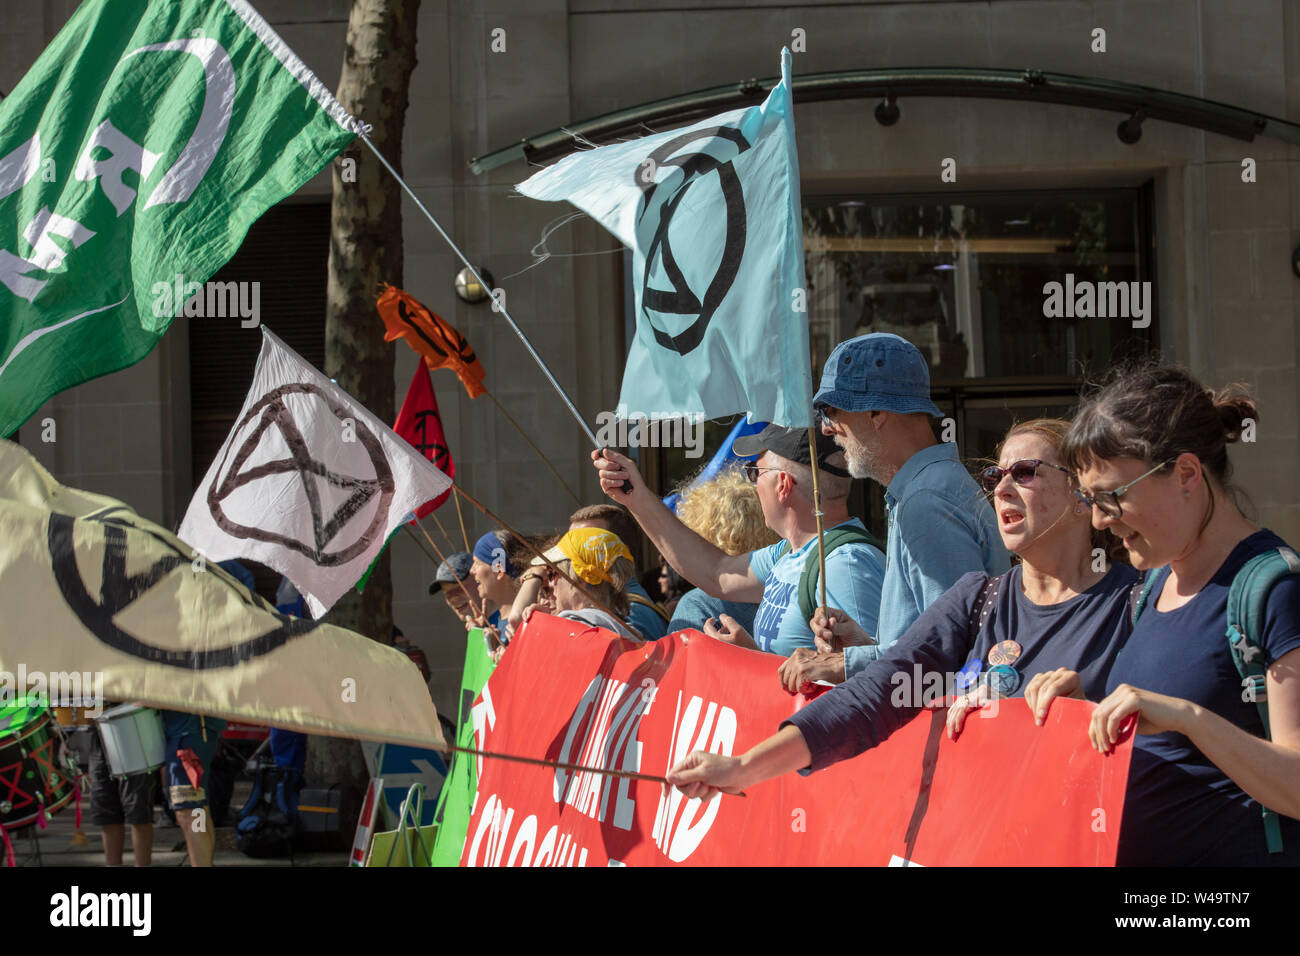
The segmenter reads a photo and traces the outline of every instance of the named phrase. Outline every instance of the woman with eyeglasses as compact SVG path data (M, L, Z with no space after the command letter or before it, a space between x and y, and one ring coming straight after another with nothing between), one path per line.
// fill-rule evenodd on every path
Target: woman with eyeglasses
M1241 677L1228 637L1228 600L1235 577L1250 559L1287 546L1277 535L1247 519L1236 504L1227 447L1258 419L1257 407L1241 385L1209 392L1183 369L1148 365L1123 372L1083 404L1062 448L1066 464L1079 471L1079 498L1091 508L1093 524L1121 540L1135 567L1146 572L1146 595L1129 641L1111 669L1104 693L1086 695L1099 702L1088 733L1098 751L1111 751L1130 717L1137 721L1117 859L1120 865L1300 865L1300 574L1286 574L1258 598L1263 624L1241 645L1243 659L1259 661L1260 680ZM1076 685L1063 679L1037 702L1044 713L1052 696ZM1300 563L1282 551L1275 560L1280 569Z
M1021 559L1008 573L992 579L980 571L967 574L924 611L903 637L860 673L800 709L774 735L739 757L693 752L667 775L689 797L705 796L715 789L735 791L801 767L818 770L877 745L918 713L931 687L928 675L939 675L945 692L952 688L959 694L948 713L948 734L955 739L969 713L994 698L1025 695L1032 708L1034 695L1077 673L1081 691L1066 687L1066 693L1098 692L1129 632L1128 597L1137 576L1129 566L1105 560L1083 505L1074 497L1074 480L1059 451L1069 423L1047 418L1013 426L999 448L998 463L980 473L981 484L991 495L1003 544ZM821 641L861 639L860 629L833 609L813 619L814 633ZM913 679L919 664L924 683L920 690L904 685ZM791 692L807 689L786 685Z

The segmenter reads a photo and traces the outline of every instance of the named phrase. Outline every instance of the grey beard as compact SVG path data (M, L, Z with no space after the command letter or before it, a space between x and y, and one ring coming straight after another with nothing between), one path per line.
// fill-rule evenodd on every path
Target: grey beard
M851 476L856 479L867 479L876 480L878 462L876 457L870 453L866 446L860 444L851 453L848 447L844 449L847 467Z

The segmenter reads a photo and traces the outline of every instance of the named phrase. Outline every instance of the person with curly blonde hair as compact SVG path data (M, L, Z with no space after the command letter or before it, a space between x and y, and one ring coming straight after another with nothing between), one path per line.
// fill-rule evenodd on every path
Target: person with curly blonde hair
M707 481L683 488L677 508L678 517L685 525L729 555L745 554L775 544L779 537L767 527L759 498L754 487L738 468L729 468ZM746 630L752 632L758 605L712 597L700 588L692 588L678 600L668 627L669 634L686 628L703 629L705 621L726 614L737 620Z

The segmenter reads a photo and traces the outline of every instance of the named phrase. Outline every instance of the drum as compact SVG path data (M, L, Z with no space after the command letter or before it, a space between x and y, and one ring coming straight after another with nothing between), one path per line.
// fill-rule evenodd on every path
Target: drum
M60 742L49 712L38 699L21 697L14 702L0 707L0 824L9 830L20 828L38 821L43 807L45 814L52 814L68 803L75 795L75 771L61 763L58 755Z
M165 740L162 719L158 711L132 704L123 704L105 712L98 722L98 726L111 775L116 778L154 770L163 765Z

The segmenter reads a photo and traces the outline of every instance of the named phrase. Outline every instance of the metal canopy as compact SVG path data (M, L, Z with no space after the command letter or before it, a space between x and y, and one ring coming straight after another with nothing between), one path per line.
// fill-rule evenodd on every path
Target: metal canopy
M1300 124L1199 97L1122 82L1042 71L962 68L895 68L810 74L793 79L793 99L797 103L847 99L880 99L875 116L884 125L891 125L899 119L896 99L911 96L996 98L1077 106L1128 114L1116 132L1126 144L1140 139L1142 121L1152 119L1175 123L1247 141L1263 135L1300 145ZM674 125L761 102L780 78L753 79L651 102L525 138L518 143L469 160L470 169L477 175L521 159L540 162L561 156L577 149L575 136L601 144L629 134L644 134L650 124Z

